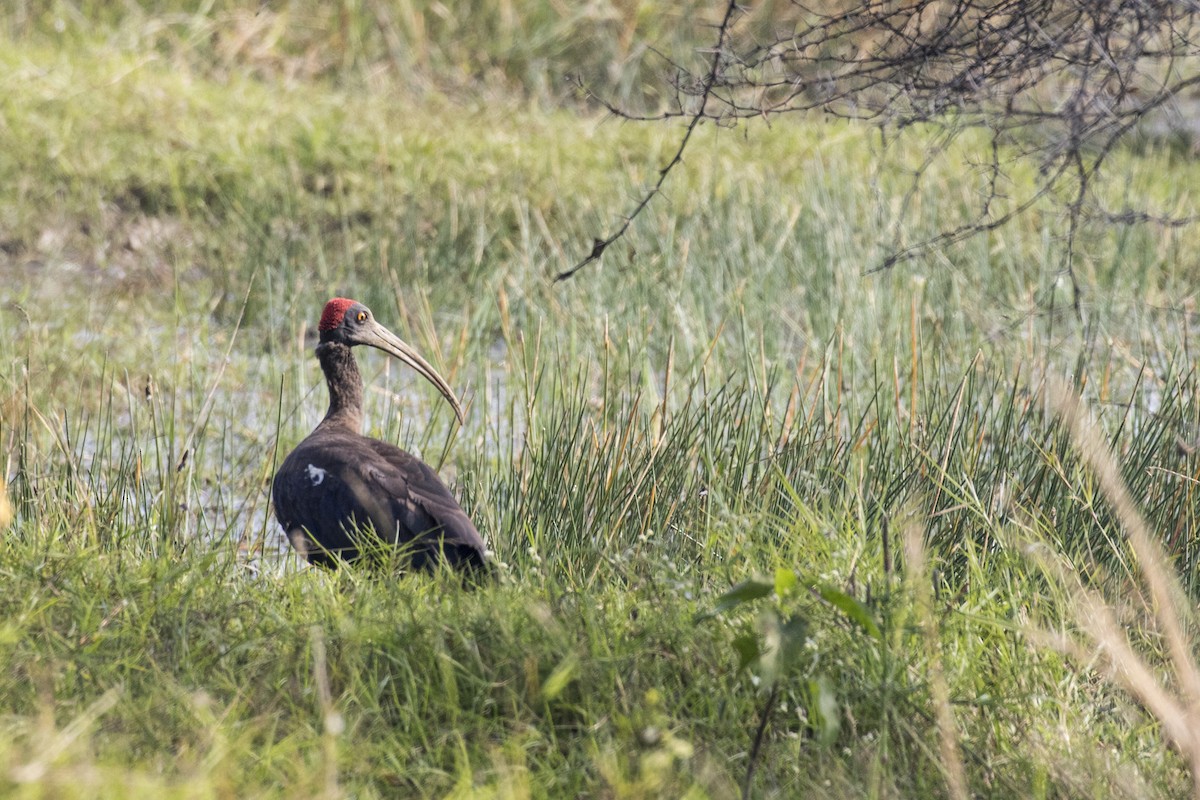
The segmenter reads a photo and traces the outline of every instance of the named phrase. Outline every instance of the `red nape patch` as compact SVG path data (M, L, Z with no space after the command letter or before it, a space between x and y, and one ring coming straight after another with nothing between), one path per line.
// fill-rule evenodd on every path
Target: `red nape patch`
M327 302L324 308L319 324L319 331L324 332L332 330L336 328L342 323L346 310L357 302L346 298L334 298Z

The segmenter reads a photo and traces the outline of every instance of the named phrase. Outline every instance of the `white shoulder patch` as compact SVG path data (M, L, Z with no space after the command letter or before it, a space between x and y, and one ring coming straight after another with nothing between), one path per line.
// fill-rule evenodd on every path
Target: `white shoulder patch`
M307 472L313 486L316 486L322 483L326 474L326 470L320 468L310 463L307 468Z

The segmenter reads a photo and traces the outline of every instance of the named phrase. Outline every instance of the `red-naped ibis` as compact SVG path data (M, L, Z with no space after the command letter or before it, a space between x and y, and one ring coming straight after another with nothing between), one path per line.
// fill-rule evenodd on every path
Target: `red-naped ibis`
M403 548L413 567L431 569L441 560L455 568L484 567L486 547L475 526L431 467L394 445L361 435L363 382L351 348L356 345L374 346L410 366L437 388L453 408L460 423L464 420L461 405L444 379L406 343L375 320L369 308L351 299L335 298L326 303L319 325L320 341L315 350L325 376L330 397L329 408L321 424L287 456L274 478L272 493L276 516L293 546L312 563L333 566L341 560L352 561L382 544Z

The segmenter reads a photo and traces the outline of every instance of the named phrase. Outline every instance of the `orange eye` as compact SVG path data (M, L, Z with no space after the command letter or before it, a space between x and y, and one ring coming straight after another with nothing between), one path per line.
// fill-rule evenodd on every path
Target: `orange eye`
M357 315L357 321L360 323L365 322L367 318L367 314L361 310Z

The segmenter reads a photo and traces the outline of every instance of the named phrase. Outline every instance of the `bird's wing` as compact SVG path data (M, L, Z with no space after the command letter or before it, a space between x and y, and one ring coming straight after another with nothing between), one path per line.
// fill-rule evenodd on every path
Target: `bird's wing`
M359 555L354 530L376 522L362 499L363 491L355 489L363 483L354 476L355 468L334 448L313 448L302 445L289 455L275 476L272 491L276 517L295 547L312 560L329 561L321 552L339 554L351 560Z
M432 535L431 544L440 543L450 556L452 548L458 556L481 560L486 548L479 531L434 470L419 459L391 444L376 440L368 440L372 450L379 460L367 462L365 472L379 495L391 498L390 511L397 521L401 540L406 536L420 539L425 532Z

